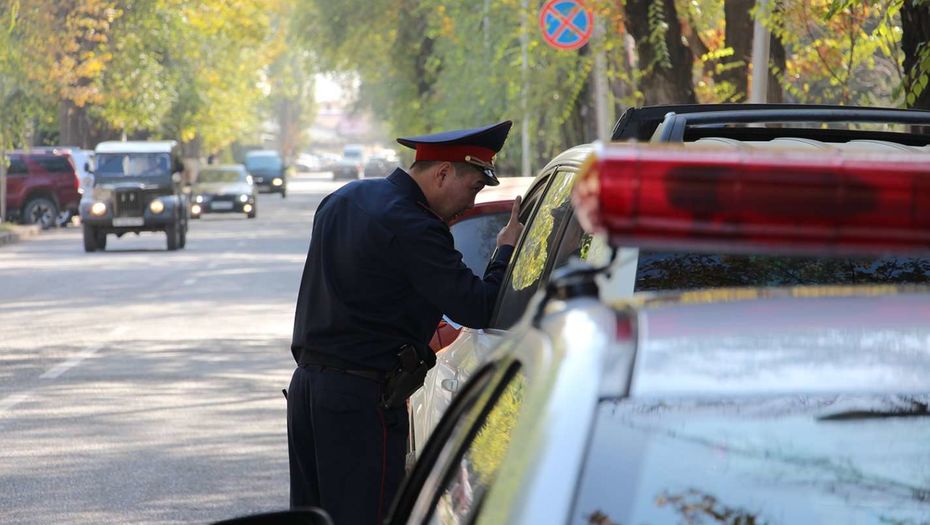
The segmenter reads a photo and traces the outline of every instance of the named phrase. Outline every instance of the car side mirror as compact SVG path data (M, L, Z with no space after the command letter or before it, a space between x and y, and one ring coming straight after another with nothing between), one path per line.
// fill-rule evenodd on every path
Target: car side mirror
M175 184L179 184L182 182L182 178L180 174L176 172L172 174L172 182Z
M89 161L84 163L84 170L85 172L93 174L95 170L94 169L91 163Z

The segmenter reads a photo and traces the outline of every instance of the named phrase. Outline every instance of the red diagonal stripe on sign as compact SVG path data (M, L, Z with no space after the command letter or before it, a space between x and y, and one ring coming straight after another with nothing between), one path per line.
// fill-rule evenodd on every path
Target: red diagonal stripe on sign
M572 21L581 9L581 6L576 4L567 17L564 16L556 10L554 6L549 6L549 14L551 14L559 20L561 24L552 34L552 38L557 40L565 29L572 30L580 36L585 32L575 25Z

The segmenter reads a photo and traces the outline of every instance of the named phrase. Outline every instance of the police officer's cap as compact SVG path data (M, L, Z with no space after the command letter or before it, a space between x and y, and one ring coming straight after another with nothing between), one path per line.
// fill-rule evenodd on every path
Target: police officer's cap
M494 172L493 157L503 146L513 122L508 120L489 126L478 128L449 131L428 135L405 138L398 138L397 143L416 150L416 161L436 161L465 162L473 165L482 170L487 179L486 184L490 186L495 186L499 184Z

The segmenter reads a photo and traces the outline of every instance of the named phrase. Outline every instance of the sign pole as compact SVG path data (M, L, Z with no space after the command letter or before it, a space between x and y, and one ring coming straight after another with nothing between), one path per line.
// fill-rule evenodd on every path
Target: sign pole
M521 68L522 84L521 101L523 118L521 128L522 164L521 171L521 175L525 177L532 176L532 168L530 154L531 149L530 136L530 122L528 104L528 89L529 79L528 50L529 30L527 20L529 13L529 0L523 0L522 5L524 15L521 30L521 52L522 64Z

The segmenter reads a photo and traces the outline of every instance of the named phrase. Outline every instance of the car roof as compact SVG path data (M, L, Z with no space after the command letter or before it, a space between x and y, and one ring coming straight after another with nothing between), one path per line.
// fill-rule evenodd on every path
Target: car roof
M222 165L207 165L202 167L200 171L245 171L245 167L241 164L224 164Z
M169 153L179 144L175 141L106 141L98 144L95 149L96 153Z

